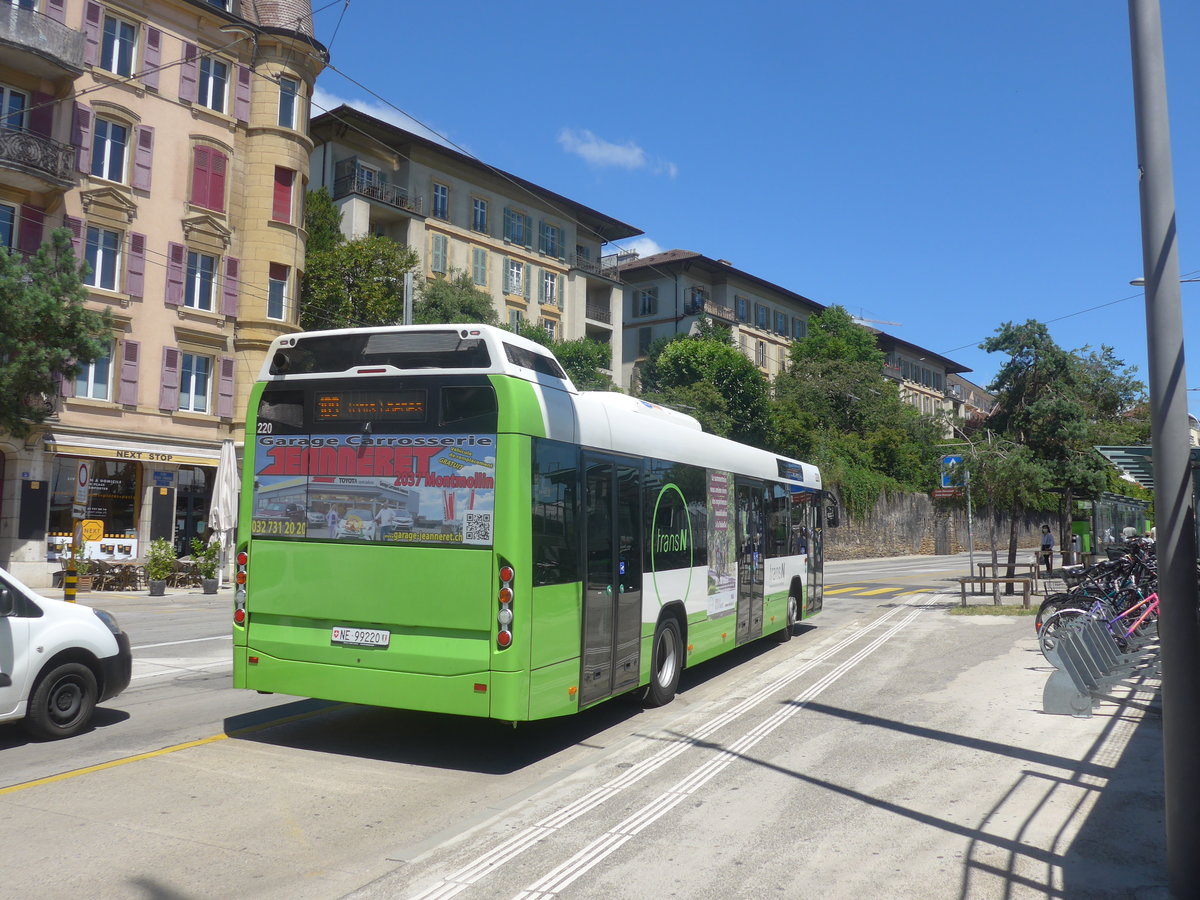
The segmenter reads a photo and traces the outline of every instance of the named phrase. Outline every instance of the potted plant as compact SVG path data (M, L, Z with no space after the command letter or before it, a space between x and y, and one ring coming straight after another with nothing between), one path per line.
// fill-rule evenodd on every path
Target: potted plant
M173 544L164 537L151 542L147 553L145 565L146 576L149 583L149 596L161 596L165 594L166 581L175 569L176 559Z
M207 543L202 542L199 537L193 537L191 542L194 563L202 581L203 593L208 594L216 594L218 583L216 575L219 564L220 545L218 541L212 539Z
M91 591L93 587L93 578L91 574L92 560L87 557L83 546L72 546L71 554L72 566L77 576L76 591Z

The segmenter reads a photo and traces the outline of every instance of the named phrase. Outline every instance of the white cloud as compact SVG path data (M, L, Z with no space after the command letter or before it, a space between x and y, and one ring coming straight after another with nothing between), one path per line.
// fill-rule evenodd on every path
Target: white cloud
M384 103L375 100L345 99L330 92L318 85L314 88L312 103L316 114L337 108L342 105L347 105L366 114L446 146L450 146L448 140L431 129L404 113Z
M630 170L645 169L656 175L665 174L672 179L676 177L678 169L674 163L650 158L644 149L632 140L622 144L610 142L585 129L579 131L563 127L556 140L566 152L577 155L594 167L617 167Z
M664 248L657 244L654 240L647 236L643 235L632 239L622 241L619 249L623 251L630 250L636 251L640 257L647 257L664 251Z

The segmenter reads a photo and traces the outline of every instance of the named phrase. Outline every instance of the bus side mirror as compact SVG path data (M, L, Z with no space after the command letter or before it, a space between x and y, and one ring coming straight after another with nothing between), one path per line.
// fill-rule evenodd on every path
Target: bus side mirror
M13 615L14 611L14 601L11 593L8 588L0 588L0 617L8 617Z
M835 497L830 494L826 494L824 501L824 517L826 527L838 527L840 523L840 507Z

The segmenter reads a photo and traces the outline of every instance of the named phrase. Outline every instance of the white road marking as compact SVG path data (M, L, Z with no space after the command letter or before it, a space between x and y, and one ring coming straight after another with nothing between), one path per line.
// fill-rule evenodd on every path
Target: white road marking
M201 642L219 640L232 640L232 634L223 634L214 636L160 643L141 645L131 647L132 650L139 650Z

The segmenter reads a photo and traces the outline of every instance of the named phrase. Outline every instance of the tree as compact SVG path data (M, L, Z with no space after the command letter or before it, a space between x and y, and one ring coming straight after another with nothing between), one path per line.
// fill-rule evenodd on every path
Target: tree
M306 268L301 296L300 325L305 330L401 324L404 311L404 276L420 263L415 251L383 237L373 235L337 243L330 249L306 253Z
M308 193L305 202L305 228L307 232L306 255L328 252L344 242L345 238L341 230L341 214L335 205L327 187L323 186L317 190Z
M419 297L414 304L414 323L421 324L478 323L496 325L498 320L491 295L475 286L470 274L464 270L453 270L448 277L439 275L426 281L419 289Z
M82 282L87 264L78 264L73 253L70 231L58 228L32 258L24 259L18 254L0 250L0 428L20 438L48 417L52 407L42 398L58 396L62 380L73 380L84 367L107 353L112 325L110 311L96 312L86 308L88 293Z

